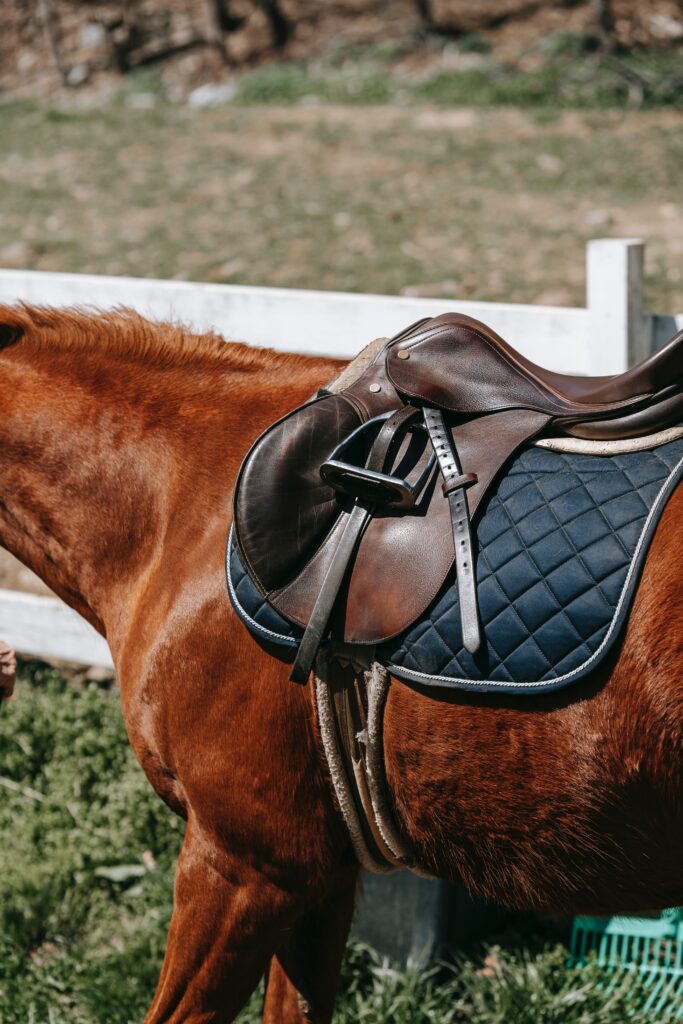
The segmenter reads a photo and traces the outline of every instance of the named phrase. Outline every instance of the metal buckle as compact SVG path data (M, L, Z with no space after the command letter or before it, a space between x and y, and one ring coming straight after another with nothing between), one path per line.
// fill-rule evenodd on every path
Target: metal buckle
M372 428L378 428L394 413L388 412L375 417L358 427L336 447L320 468L321 478L339 493L374 504L383 504L395 509L408 509L414 506L429 477L436 460L433 451L415 483L410 483L407 479L379 472L345 461L341 458L351 445ZM406 431L425 430L424 423L415 420L407 426Z

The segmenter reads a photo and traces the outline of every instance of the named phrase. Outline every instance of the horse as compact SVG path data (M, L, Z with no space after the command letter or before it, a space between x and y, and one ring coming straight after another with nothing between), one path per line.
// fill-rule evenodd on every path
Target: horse
M0 306L0 542L107 638L116 667L123 713L133 749L156 793L188 823L175 877L174 906L163 967L145 1024L203 1024L233 1020L265 974L264 1023L329 1023L358 883L359 867L331 787L317 726L312 686L291 684L285 657L252 638L233 613L226 594L223 563L233 487L240 463L257 434L340 372L338 361L259 349L147 320L131 311L94 312L21 306ZM387 701L384 730L386 776L396 820L428 874L466 884L473 892L511 907L568 912L663 907L683 902L683 757L683 590L680 583L683 489L677 489L658 524L625 633L599 671L568 690L527 698L451 691L438 697L393 679Z

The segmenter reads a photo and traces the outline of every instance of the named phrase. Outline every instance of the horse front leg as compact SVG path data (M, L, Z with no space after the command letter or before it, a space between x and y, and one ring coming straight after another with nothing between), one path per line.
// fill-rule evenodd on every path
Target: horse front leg
M262 1020L264 1024L329 1024L332 1018L341 964L352 918L358 879L358 869L355 867L347 870L323 901L299 917L289 933L286 942L272 959L268 971L265 1002Z
M174 891L174 906L162 970L153 1002L143 1024L226 1024L233 1021L254 990L297 911L296 900L275 886L251 867L247 869L212 846L202 835L196 835L190 822L178 863Z

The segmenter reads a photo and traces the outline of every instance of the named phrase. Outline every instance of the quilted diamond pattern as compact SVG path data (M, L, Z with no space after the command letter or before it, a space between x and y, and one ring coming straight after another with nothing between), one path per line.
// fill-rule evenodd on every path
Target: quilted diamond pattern
M297 646L302 633L300 628L287 622L262 596L249 576L241 561L231 533L227 551L227 577L229 594L235 610L247 627L261 637L286 646Z
M393 667L443 679L513 683L554 680L574 671L590 659L604 641L615 614L639 540L659 492L683 456L683 441L676 441L653 451L605 457L553 453L539 448L527 448L517 456L488 499L477 526L477 573L479 602L485 640L475 657L463 649L461 641L457 588L451 579L427 615L406 632L399 643L383 653Z
M595 657L624 616L638 580L633 563L643 554L638 545L657 518L650 515L665 484L673 485L681 476L683 438L654 450L607 457L561 454L531 447L518 454L492 490L476 524L478 594L484 640L476 657L462 648L457 587L451 577L430 609L401 637L385 646L380 656L397 675L433 683L489 689L534 686L579 676L584 666L595 667ZM289 624L263 599L242 566L234 544L229 545L228 582L234 606L249 628L275 642L296 646L303 631Z

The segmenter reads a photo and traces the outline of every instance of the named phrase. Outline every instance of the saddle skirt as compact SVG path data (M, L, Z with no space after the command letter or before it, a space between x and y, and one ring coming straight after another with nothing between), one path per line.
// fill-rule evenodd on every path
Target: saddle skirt
M459 595L453 571L427 610L397 638L376 649L375 654L396 678L430 687L531 694L558 689L580 680L597 668L619 638L628 615L651 538L668 499L683 475L683 441L683 437L654 449L607 456L561 453L529 445L519 452L496 480L477 519L474 540L477 586L483 641L474 655L463 647L458 603ZM304 629L287 620L263 597L247 572L232 534L228 545L227 572L229 594L236 613L257 638L282 647L298 648Z

